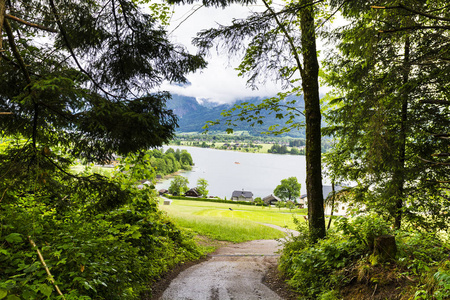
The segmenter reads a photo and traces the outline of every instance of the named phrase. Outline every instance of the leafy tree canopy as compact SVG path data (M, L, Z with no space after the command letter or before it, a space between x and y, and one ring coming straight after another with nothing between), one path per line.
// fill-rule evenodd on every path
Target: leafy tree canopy
M208 196L209 190L207 190L208 184L207 180L203 178L199 178L197 181L197 190L203 197L207 197Z
M173 195L179 196L184 194L189 189L187 185L189 182L187 178L183 176L175 176L173 180L172 180L169 188L168 191Z
M296 198L298 198L300 195L301 184L298 181L296 177L289 177L289 178L281 180L281 184L276 187L274 191L274 195L278 197L282 200L285 201L289 200L295 202Z

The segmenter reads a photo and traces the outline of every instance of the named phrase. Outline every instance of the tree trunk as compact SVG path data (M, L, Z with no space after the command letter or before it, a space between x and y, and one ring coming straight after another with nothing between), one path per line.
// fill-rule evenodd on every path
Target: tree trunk
M381 235L383 236L376 237L374 241L374 250L373 255L377 257L377 262L380 262L391 261L395 260L397 249L395 239L395 237L391 235Z
M322 187L321 160L321 118L318 77L319 67L317 57L313 7L311 0L302 0L302 4L310 6L302 9L300 14L301 22L303 67L302 78L302 84L304 96L306 124L306 172L307 170L306 182L308 202L308 209L309 229L313 243L325 236L325 224Z
M404 91L401 96L402 105L401 110L401 119L399 139L398 158L398 164L396 169L394 172L394 180L396 191L394 222L395 229L400 229L401 225L404 193L405 169L406 139L406 135L408 118L407 112L408 108L408 92ZM404 70L403 77L403 85L407 84L409 79L410 65L409 66L410 52L410 40L407 36L405 43L405 53L403 66Z
M0 0L0 54L2 50L3 34L3 24L5 16L6 8L6 0ZM0 62L1 60L1 55L0 57Z

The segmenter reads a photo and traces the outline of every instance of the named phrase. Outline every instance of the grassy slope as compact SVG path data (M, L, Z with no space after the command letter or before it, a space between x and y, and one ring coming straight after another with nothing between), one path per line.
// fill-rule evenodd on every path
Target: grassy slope
M291 213L288 209L266 208L240 205L229 203L217 203L193 201L181 200L174 200L170 206L161 205L160 208L165 211L181 226L190 229L199 234L207 236L214 239L236 242L240 242L259 239L270 239L281 238L284 234L278 230L259 224L262 223L268 223L288 228L295 229L293 221L293 215L298 217L302 211L301 209Z

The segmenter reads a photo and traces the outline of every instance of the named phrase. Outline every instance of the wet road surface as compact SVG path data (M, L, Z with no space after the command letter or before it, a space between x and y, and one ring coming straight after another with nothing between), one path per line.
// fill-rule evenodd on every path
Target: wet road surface
M283 299L261 282L269 267L277 264L278 255L277 251L281 248L279 244L276 240L257 240L233 245L221 248L210 255L212 259L191 267L180 273L171 283L160 298L160 300L232 300L276 300Z

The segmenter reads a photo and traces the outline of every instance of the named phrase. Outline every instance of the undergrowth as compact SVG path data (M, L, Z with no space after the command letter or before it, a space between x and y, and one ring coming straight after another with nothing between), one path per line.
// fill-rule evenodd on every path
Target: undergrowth
M378 299L450 299L450 264L449 259L450 245L437 234L415 229L393 232L389 226L380 217L372 215L349 219L341 218L336 221L335 227L327 233L327 237L314 244L310 243L307 227L304 222L296 222L300 236L292 237L285 245L280 261L280 269L289 280L289 284L302 295L302 299L362 299L366 297ZM396 258L386 261L378 261L373 252L373 242L375 237L387 234L395 235L396 243L398 249Z
M25 299L137 299L151 295L151 283L163 273L183 262L196 259L203 255L190 235L178 227L162 212L158 208L155 192L149 186L141 190L134 187L137 180L148 171L148 167L135 161L124 164L112 178L103 179L115 187L113 197L128 197L117 204L112 206L108 199L102 202L104 189L100 189L96 192L78 185L67 194L57 196L65 200L64 205L51 199L57 195L45 186L38 186L33 192L9 193L0 207L0 299L12 300ZM63 295L58 295L57 286Z

